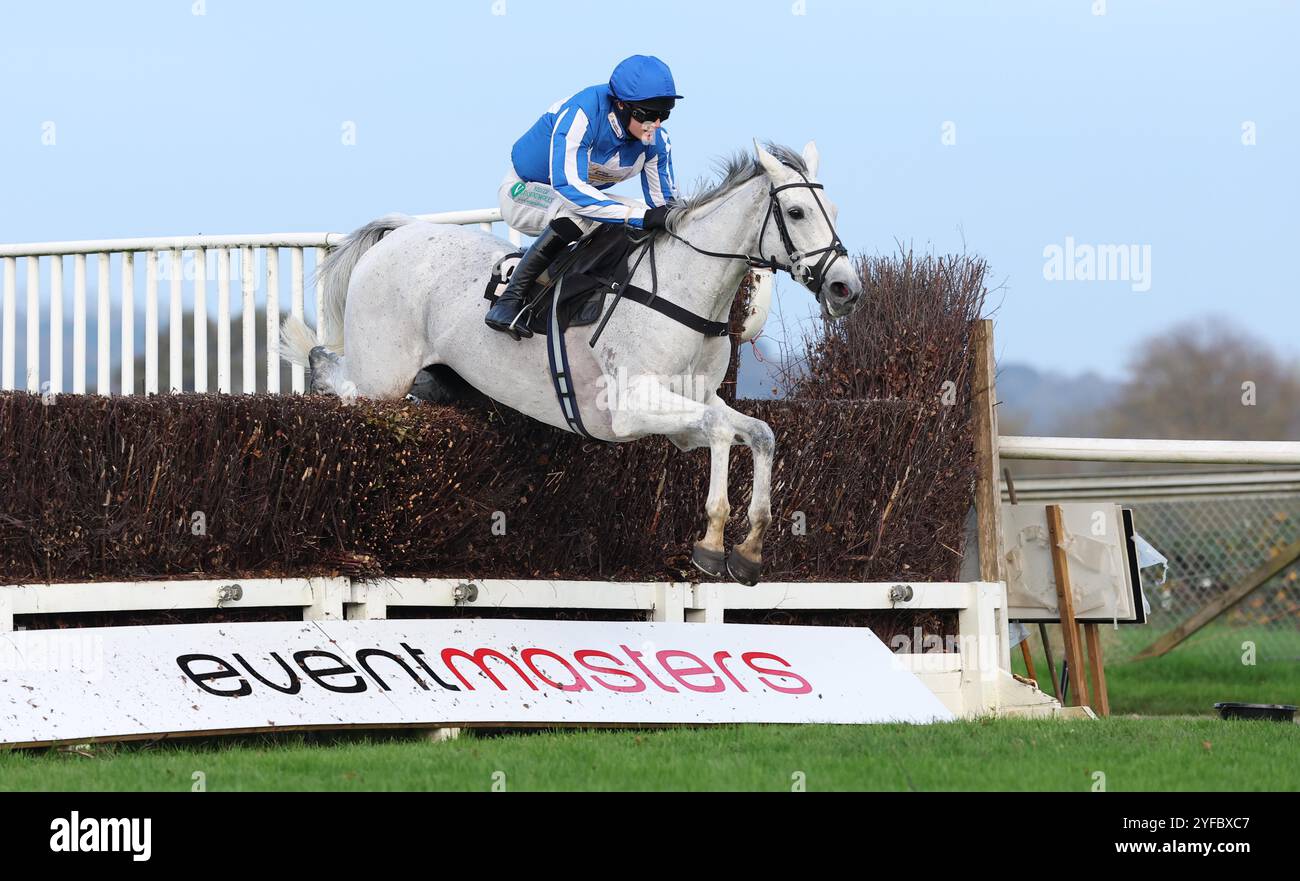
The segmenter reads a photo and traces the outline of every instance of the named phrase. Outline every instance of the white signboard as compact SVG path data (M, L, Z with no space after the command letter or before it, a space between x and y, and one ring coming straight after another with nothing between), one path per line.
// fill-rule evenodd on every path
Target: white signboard
M1135 584L1123 510L1112 502L1061 503L1063 532L1062 543L1072 589L1076 620L1128 622L1138 620L1141 607ZM1002 505L1009 615L1010 620L1060 622L1057 592L1045 503Z
M922 723L952 718L939 701L870 631L861 628L471 619L396 620L214 624L23 631L0 634L0 744L34 744L149 735L312 727L569 723L616 724L780 722L865 723L895 721Z

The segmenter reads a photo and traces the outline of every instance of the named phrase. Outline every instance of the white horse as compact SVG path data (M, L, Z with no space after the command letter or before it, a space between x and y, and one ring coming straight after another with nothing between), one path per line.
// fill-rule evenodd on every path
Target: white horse
M491 268L513 247L494 235L462 226L427 223L392 214L359 228L327 256L320 275L327 342L320 347L304 322L291 317L282 324L281 353L285 359L312 369L312 391L381 399L403 399L422 367L444 365L485 396L560 429L568 426L550 376L545 335L518 341L483 324L488 303L482 296ZM567 330L570 371L583 424L591 436L616 443L662 434L683 451L708 446L711 458L705 537L695 543L691 559L707 575L722 576L724 569L743 584L758 582L764 534L770 525L770 477L775 444L771 427L728 406L717 394L731 351L726 337L709 337L637 302L620 302L592 348L590 326ZM750 266L763 264L785 270L816 295L824 319L842 318L861 302L862 284L834 230L835 207L819 190L817 149L811 140L800 155L786 147L754 143L756 154L738 153L724 163L722 180L674 204L654 242L659 297L709 320L726 322L735 293ZM747 538L726 555L723 530L731 511L727 490L729 453L733 443L744 443L753 453L753 475ZM651 289L650 260L642 260L628 283Z

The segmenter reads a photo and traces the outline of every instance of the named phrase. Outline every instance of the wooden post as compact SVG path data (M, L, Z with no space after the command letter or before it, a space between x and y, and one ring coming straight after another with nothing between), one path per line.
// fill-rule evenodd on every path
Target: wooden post
M1084 627L1088 653L1092 683L1092 697L1096 701L1090 705L1101 716L1110 716L1108 693L1104 670L1104 662L1098 627L1097 623L1086 623Z
M1082 705L1089 702L1079 633L1073 606L1073 598L1068 569L1068 560L1060 543L1064 535L1064 527L1060 505L1047 505L1046 510L1055 580L1065 653L1069 668L1068 674L1076 705Z
M975 501L978 535L978 548L981 580L1005 583L1001 514L1001 494L996 405L995 368L992 319L982 319L975 322L971 339L974 372L971 380L976 467Z
M1039 622L1039 627L1040 637L1043 644L1045 655L1053 690L1053 694L1059 698L1061 694L1061 685L1057 675L1046 625L1047 624Z
M1031 652L1029 645L1029 639L1027 635L1026 638L1021 641L1022 657L1025 664L1028 678L1036 682L1037 680Z

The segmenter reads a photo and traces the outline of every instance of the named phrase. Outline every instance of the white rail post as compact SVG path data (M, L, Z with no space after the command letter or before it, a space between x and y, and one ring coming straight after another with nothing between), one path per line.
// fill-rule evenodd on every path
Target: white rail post
M348 620L371 620L387 618L387 584L383 582L369 582L353 581L350 585L350 599L345 608L345 615Z
M74 308L73 331L74 338L72 391L77 394L85 394L87 377L86 370L86 255L78 253L74 258Z
M320 283L320 274L326 255L326 248L314 248L315 254L315 263L313 277L313 285L315 290L316 310L316 331L318 344L324 345L331 330L326 328L325 323L326 312L323 301L323 294Z
M304 607L304 620L322 621L327 620L344 620L344 602L348 592L349 579L345 577L309 578L313 601L312 605Z
M26 367L25 371L26 387L29 392L38 393L40 389L40 278L39 265L40 257L35 255L26 257L27 266L26 305L27 311L26 322L27 326L26 343Z
M686 620L685 610L687 583L661 583L655 585L655 602L653 610L648 617L652 621L681 623Z
M121 261L121 316L120 393L126 395L134 393L134 284L136 251L123 251Z
M193 292L193 354L194 392L206 393L208 389L208 361L207 352L208 330L208 317L206 304L207 282L207 248L195 248L195 272Z
M14 388L16 358L16 259L12 257L3 257L3 339L0 345L4 349L0 354L4 362L0 368L0 389L9 390Z
M110 282L111 252L100 252L96 254L97 262L97 393L103 395L111 395L111 375L110 370L111 350Z
M174 247L169 253L170 285L169 314L168 326L169 332L169 392L183 392L183 299L183 251Z
M279 247L267 247L265 251L266 257L266 363L267 367L266 392L276 394L280 392L280 375L278 333L280 321L279 264Z
M158 252L150 249L146 254L146 314L145 337L145 395L157 394L159 385L158 380L158 335L159 331L158 308Z
M230 321L230 282L231 268L230 251L227 247L217 248L218 260L218 308L217 331L217 391L221 393L229 393L231 389L230 365L231 357Z
M996 614L997 590L1001 589L1001 583L975 582L967 585L968 597L966 605L958 611L958 636L961 659L961 686L964 715L973 716L989 713L997 708L999 668L1010 661L1001 657L1001 652L1007 641L1005 614L1000 625Z
M695 623L725 624L725 600L722 585L702 582L686 586L690 592L690 606L684 610L684 621Z
M291 248L291 315L300 320L304 320L304 262L303 249L299 247ZM301 393L305 391L305 368L294 363L291 368L292 392Z
M243 294L241 319L242 337L242 389L245 394L255 393L257 389L256 326L256 274L254 266L254 249L248 245L240 248L240 274Z
M50 256L50 289L49 324L50 328L49 391L55 395L62 391L63 377L63 348L64 326L63 293L63 255L56 254Z

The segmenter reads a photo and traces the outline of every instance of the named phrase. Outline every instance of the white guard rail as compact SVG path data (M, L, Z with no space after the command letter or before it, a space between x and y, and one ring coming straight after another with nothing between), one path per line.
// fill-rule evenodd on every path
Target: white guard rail
M217 304L215 339L216 391L233 392L231 284L242 301L240 327L242 347L241 392L280 392L278 330L283 304L280 250L289 251L288 313L305 320L307 297L309 274L344 233L310 232L243 235L201 235L0 245L0 284L4 293L0 317L0 390L17 389L17 308L21 260L25 284L25 360L21 386L34 393L87 392L89 383L87 333L88 313L93 313L96 330L94 392L157 393L161 388L159 283L167 287L167 391L208 391L209 359L208 300L215 275ZM427 221L478 226L489 233L501 218L498 208L416 215ZM136 378L138 277L143 273L143 384ZM258 302L264 306L264 364L258 367ZM71 377L64 377L67 322L71 321ZM292 391L304 391L304 370L295 364L291 371ZM67 258L71 258L72 296L70 315L65 311ZM118 376L115 385L112 377L113 335L117 334ZM94 308L88 309L88 274L94 271ZM183 315L192 313L188 359ZM184 388L185 362L189 360L194 375L189 388ZM506 230L512 244L521 242L518 230ZM317 326L318 340L325 337L319 321L309 321ZM43 346L47 368L42 379Z

